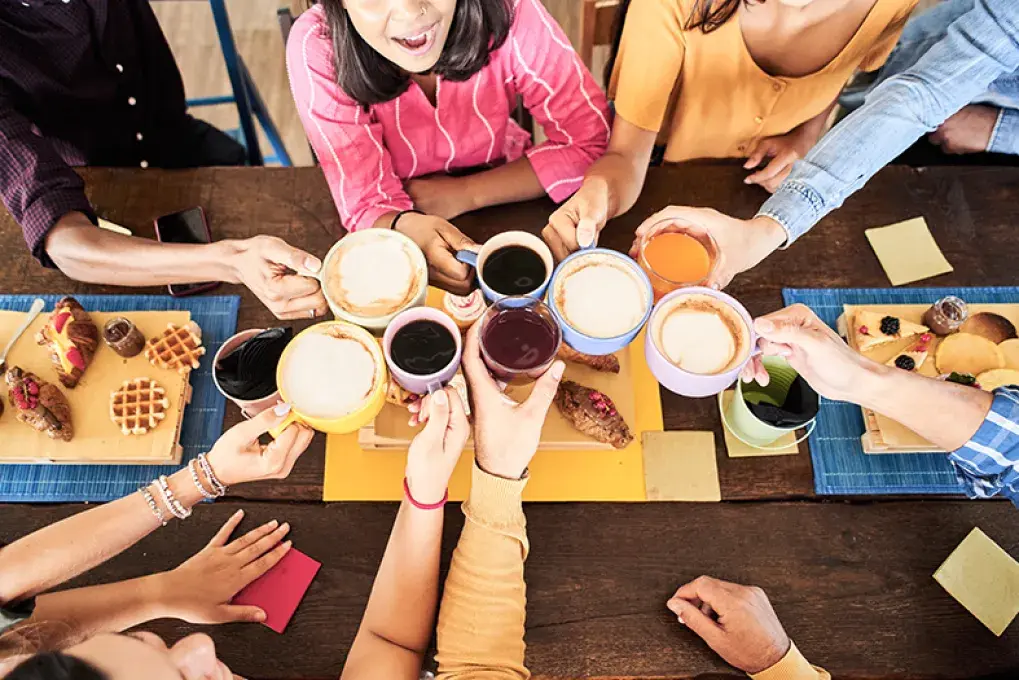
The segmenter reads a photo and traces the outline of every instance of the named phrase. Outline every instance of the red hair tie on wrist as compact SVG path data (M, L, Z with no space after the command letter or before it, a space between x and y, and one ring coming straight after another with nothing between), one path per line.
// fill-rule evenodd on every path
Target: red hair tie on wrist
M432 504L426 504L416 501L412 496L407 478L405 476L403 483L404 492L407 499L415 508L422 510L432 510L441 509L448 502L448 488L440 502Z

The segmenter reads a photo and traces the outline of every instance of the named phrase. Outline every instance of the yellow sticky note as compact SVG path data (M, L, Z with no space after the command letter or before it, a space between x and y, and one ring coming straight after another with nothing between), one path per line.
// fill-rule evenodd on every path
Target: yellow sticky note
M690 431L672 431L668 432L644 432L643 437L644 470L647 501L707 501L716 502L721 500L720 487L715 452L714 434L710 432Z
M864 232L893 286L897 286L925 279L953 271L951 264L947 261L934 239L924 219L920 217L884 227L868 229Z
M997 636L1001 636L1019 612L1019 563L978 528L974 528L935 573L934 578L950 594Z
M798 454L799 450L796 432L790 432L783 435L768 447L764 448L755 448L738 439L723 423L724 438L729 458L789 455ZM735 393L734 390L727 390L722 395L721 409L725 413Z

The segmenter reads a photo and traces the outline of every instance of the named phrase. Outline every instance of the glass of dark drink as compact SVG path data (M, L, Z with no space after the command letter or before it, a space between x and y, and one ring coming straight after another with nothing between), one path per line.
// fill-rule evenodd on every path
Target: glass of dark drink
M492 374L501 380L518 384L533 381L542 375L555 360L562 338L561 330L550 309L541 301L527 296L505 297L490 307L482 318L480 330L480 349L482 357Z

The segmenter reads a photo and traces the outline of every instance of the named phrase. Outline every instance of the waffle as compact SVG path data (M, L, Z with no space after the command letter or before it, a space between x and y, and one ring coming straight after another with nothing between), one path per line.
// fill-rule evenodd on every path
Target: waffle
M124 435L143 435L158 425L165 417L170 405L163 388L151 379L142 377L124 382L120 389L111 393L110 406L110 416L113 422L119 426Z
M156 367L165 369L174 370L182 374L199 367L199 358L205 354L206 350L201 343L201 329L193 321L182 327L168 323L166 330L159 336L152 338L146 343L145 352L146 358Z

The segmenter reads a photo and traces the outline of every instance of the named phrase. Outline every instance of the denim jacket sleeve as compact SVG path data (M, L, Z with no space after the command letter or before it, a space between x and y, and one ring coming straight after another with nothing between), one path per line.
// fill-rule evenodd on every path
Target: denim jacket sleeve
M863 106L845 118L822 139L803 160L796 163L791 174L757 214L777 220L786 229L789 244L805 233L827 214L840 206L847 197L860 188L877 172L924 134L934 130L949 117L986 90L995 79L1019 69L1019 3L1015 0L976 0L974 7L952 23L943 39L938 42L910 69L885 81L870 94Z
M1019 110L1008 108L1002 108L992 134L987 151L997 153L1019 155Z

